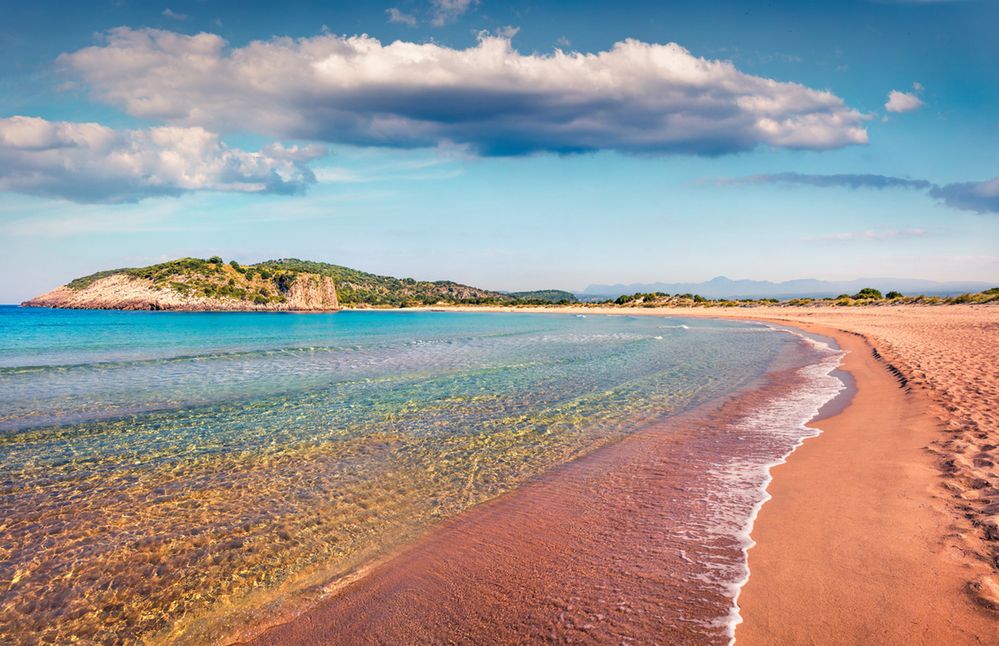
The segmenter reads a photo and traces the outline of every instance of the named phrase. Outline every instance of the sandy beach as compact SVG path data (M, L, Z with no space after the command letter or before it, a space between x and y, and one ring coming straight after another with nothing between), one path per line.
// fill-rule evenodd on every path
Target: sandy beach
M739 643L864 643L965 644L992 643L998 627L996 608L996 494L995 456L999 311L998 307L943 307L698 309L666 310L579 309L591 313L726 317L779 321L834 338L847 353L841 368L853 376L857 392L845 409L814 424L824 432L772 470L771 500L764 505L750 534L757 544L749 551L750 577L739 597L742 620L735 633ZM586 617L586 602L605 574L593 568L586 550L620 544L620 523L643 512L613 497L580 508L580 500L604 488L631 487L635 495L670 483L661 474L677 466L648 458L663 438L646 431L557 470L495 501L478 506L370 570L308 612L263 634L257 643L334 643L346 637L369 640L449 634L461 638L515 642L561 635L594 642L623 636L616 621L653 629L652 607L621 607L622 617ZM632 475L617 483L588 482L589 462L604 461L603 469ZM580 509L592 515L585 534L564 531ZM631 534L629 550L655 550L651 535ZM575 595L563 587L566 580L586 588ZM534 311L573 312L564 308L530 308ZM655 588L654 572L641 584ZM730 402L723 415L746 403Z
M480 644L999 646L999 91L999 0L600 2L429 0L398 2L33 2L7 2L0 31L0 297L0 646L95 644L314 646Z
M736 633L740 644L824 643L849 644L992 644L997 627L995 617L974 602L980 598L972 583L990 574L977 555L966 551L974 533L948 506L935 456L928 451L942 433L926 396L917 390L907 391L871 352L870 345L860 337L838 333L839 345L849 351L842 366L855 377L859 389L844 412L816 423L823 435L808 441L785 463L772 469L771 499L763 508L752 533L757 545L749 551L750 578L739 599L744 621Z

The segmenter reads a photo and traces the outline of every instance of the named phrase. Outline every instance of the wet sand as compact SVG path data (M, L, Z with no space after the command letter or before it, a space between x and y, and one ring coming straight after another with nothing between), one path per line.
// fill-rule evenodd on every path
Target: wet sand
M761 511L751 534L758 544L748 553L751 575L739 598L743 620L736 633L739 643L910 644L994 644L999 622L989 608L988 515L995 484L988 438L964 445L943 434L949 428L962 438L972 412L989 406L996 379L994 368L979 372L980 397L961 400L970 414L946 400L941 385L959 381L957 362L923 363L919 374L912 357L939 356L931 346L950 308L926 308L938 311L910 316L901 311L880 314L881 337L870 331L873 323L837 313L779 311L780 320L815 320L834 315L833 329L806 323L803 328L832 335L849 352L843 366L853 377L857 395L843 411L816 424L826 432L809 441L773 472L772 498ZM717 633L663 631L671 616L689 612L700 603L665 594L678 561L675 548L669 553L668 506L650 502L665 499L682 464L663 444L669 436L651 429L559 469L509 495L475 508L396 555L295 620L267 631L257 643L537 642L543 640L630 643L699 643L723 641ZM996 351L993 323L999 308L967 315L962 340L987 361ZM696 315L776 319L778 311L629 311L612 313ZM940 471L952 454L986 474L983 487L967 480L961 460ZM989 437L988 416L970 432ZM904 385L888 367L889 361L910 376ZM634 604L613 581L626 580ZM891 344L883 330L903 330ZM859 331L878 343L877 355ZM963 519L953 500L967 508Z
M978 570L964 555L949 548L946 538L955 522L938 490L939 473L927 448L941 434L938 422L929 412L930 400L918 391L907 391L881 361L874 359L870 345L861 337L838 333L837 340L848 353L842 366L855 377L859 389L847 409L815 424L824 434L805 443L785 464L772 468L771 499L763 508L751 533L757 545L749 551L750 578L739 599L744 622L735 633L740 644L996 644L999 622L974 605L966 587Z
M539 643L549 641L578 641L594 643L648 643L651 637L673 644L726 643L735 619L729 615L736 583L744 578L745 523L765 484L765 465L792 450L802 430L776 437L770 426L740 423L773 402L784 402L786 392L812 384L799 370L819 354L801 342L768 373L744 390L641 429L622 440L555 469L512 492L470 510L368 571L292 622L271 629L255 642L261 644ZM729 463L750 464L735 483Z

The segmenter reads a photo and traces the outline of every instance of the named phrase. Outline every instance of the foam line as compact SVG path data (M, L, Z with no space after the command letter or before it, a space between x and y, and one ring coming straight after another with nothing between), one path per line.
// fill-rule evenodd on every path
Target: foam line
M799 433L798 437L790 449L776 460L757 466L764 471L758 491L759 499L754 505L740 532L743 557L742 562L743 576L733 584L732 607L724 622L730 646L735 645L735 629L742 621L739 603L739 597L750 576L748 561L749 550L756 544L752 537L752 531L760 511L765 503L773 497L768 490L773 479L772 468L784 463L808 439L820 435L821 431L817 428L808 426L825 404L835 398L847 386L832 374L840 364L845 352L794 330L768 325L770 329L796 336L826 355L821 360L800 369L798 373L808 378L805 385L781 399L770 403L742 422L745 427L767 427L777 419L790 420L789 424L784 428L771 429L780 433Z

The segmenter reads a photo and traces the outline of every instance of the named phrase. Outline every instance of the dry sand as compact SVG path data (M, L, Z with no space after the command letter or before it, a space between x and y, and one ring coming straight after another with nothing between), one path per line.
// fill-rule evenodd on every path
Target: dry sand
M849 352L842 367L854 376L858 394L845 410L817 424L825 433L807 443L773 472L772 500L763 507L752 533L757 544L749 553L751 575L739 598L744 622L737 631L738 643L907 644L954 644L999 643L997 572L999 565L999 479L994 463L999 441L996 413L999 408L999 306L903 306L897 307L836 308L584 309L589 313L633 314L751 318L784 321L833 336ZM330 605L327 613L311 613L308 624L297 622L292 634L322 639L322 625L337 616ZM531 308L535 311L575 312L566 308Z
M846 410L817 424L824 434L805 443L787 462L772 469L771 499L763 508L751 534L758 544L749 551L750 578L739 598L744 622L735 633L740 644L996 644L999 625L987 609L976 605L967 584L989 574L991 569L963 550L974 532L948 508L939 470L927 448L940 437L940 424L929 412L930 400L917 392L907 391L872 353L869 344L861 337L838 333L837 340L848 353L842 367L853 375L859 388Z
M922 503L938 506L942 499L950 502L941 513L941 522L921 530L934 553L945 553L966 565L967 593L994 616L999 607L999 469L995 465L999 452L999 305L959 305L844 308L756 308L752 311L740 310L727 315L777 318L792 322L805 322L864 336L871 349L857 348L855 355L874 351L893 376L902 378L908 394L898 413L909 433L898 436L886 435L871 447L881 449L886 468L892 459L889 449L909 447L908 453L895 459L913 467L928 462L934 468L926 474ZM873 422L882 404L865 394L849 406L855 421L831 420L828 424L837 428L882 428ZM775 489L789 489L793 481L806 476L804 466L795 474L775 474ZM898 496L915 495L887 482L881 490ZM817 445L830 444L831 455L836 434L829 433ZM816 474L824 470L821 454L813 467ZM847 370L860 371L861 367L847 363ZM802 456L823 450L810 447ZM807 460L796 454L795 463ZM850 460L840 457L840 463L849 464ZM864 409L865 401L876 402ZM995 632L992 642L999 643ZM877 473L867 475L873 481Z

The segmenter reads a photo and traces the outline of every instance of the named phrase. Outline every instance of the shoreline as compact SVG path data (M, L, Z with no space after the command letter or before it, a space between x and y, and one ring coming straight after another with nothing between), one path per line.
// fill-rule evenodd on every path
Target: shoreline
M999 420L991 401L999 403L999 386L994 366L999 364L999 347L991 341L999 328L999 306L992 304L961 304L953 305L906 305L878 308L760 307L736 308L639 308L623 311L619 308L533 308L544 313L624 315L729 319L784 325L829 336L845 348L860 339L857 351L865 357L869 374L891 387L884 392L898 394L903 387L909 402L899 409L923 427L919 444L909 447L908 462L925 470L920 479L920 501L934 510L935 525L923 550L925 555L940 559L943 552L951 556L938 566L951 571L951 587L942 594L954 603L952 608L986 633L999 630L999 511L996 504L999 488L996 470ZM859 391L861 385L855 371L840 367L854 376ZM807 479L808 473L795 473L792 478ZM835 456L844 464L849 464L849 457ZM895 487L895 495L912 495ZM864 418L852 421L855 426L864 425ZM816 420L816 425L823 427L828 420ZM472 312L476 308L451 308Z
M954 555L943 540L956 522L952 511L933 488L941 478L925 448L941 431L929 412L933 402L927 393L900 388L898 371L881 356L865 334L809 322L775 317L768 313L692 311L596 311L592 308L533 308L524 310L474 307L470 308L425 308L429 311L485 311L537 313L644 315L741 319L766 322L831 337L847 352L839 367L852 376L857 393L844 408L812 419L807 426L820 430L811 443L802 441L783 461L770 466L765 498L753 513L747 566L752 574L739 588L734 602L741 619L736 632L740 643L783 643L815 640L816 635L832 643L854 643L876 639L884 643L931 643L942 638L950 643L982 643L997 623L987 608L974 605L968 581L975 576L965 554ZM788 532L789 525L802 530L802 516L813 503L800 494L802 487L820 491L830 483L817 483L816 474L856 463L856 451L844 453L827 437L866 427L867 415L857 399L880 398L892 397L895 417L879 435L886 435L916 421L921 427L918 441L910 442L894 466L914 489L908 491L897 482L889 483L859 479L859 486L881 486L880 497L852 498L853 509L841 506L832 514L813 515L802 531ZM895 536L892 532L912 531L912 521L902 530L891 520L877 532L866 522L852 524L853 539L861 546L835 562L813 548L850 525L850 514L865 506L878 512L882 501L900 495L905 513L917 519L913 536ZM822 597L816 602L815 589L791 593L803 574L818 582ZM890 562L875 586L858 585L884 564L885 555L900 562ZM879 551L897 540L907 544L907 550ZM877 473L885 454L864 462ZM871 552L869 569L857 568L866 558L856 550ZM863 603L828 603L829 599L853 600L867 596ZM930 606L947 609L930 613ZM931 618L931 625L914 629ZM807 450L808 459L798 457Z
M778 459L766 465L764 479L760 487L762 497L754 506L746 520L743 553L745 572L744 578L736 584L736 590L732 600L733 621L730 633L730 646L735 644L739 626L745 622L743 610L740 600L747 585L753 576L750 558L751 551L758 543L755 531L758 520L767 503L773 499L771 491L774 469L787 463L804 444L821 436L824 431L818 426L819 422L839 414L848 409L857 393L857 387L851 374L842 370L843 363L848 351L843 348L839 340L827 330L810 331L822 339L833 353L834 363L825 375L841 383L839 391L820 405L813 415L801 422L802 429L808 429L809 433L802 435L786 453ZM811 339L803 328L791 326L782 326L784 331L797 335L804 339Z
M734 599L746 576L745 552L749 544L747 521L765 495L769 469L815 432L804 425L843 388L839 380L830 376L840 356L794 330L769 326L772 333L797 336L786 355L751 383L668 419L638 427L632 434L554 468L518 488L468 510L373 563L345 586L334 581L335 592L290 618L276 618L233 638L238 643L423 643L447 640L506 643L554 639L559 635L590 641L643 639L663 631L684 643L729 643L738 618ZM605 588L629 602L626 616L604 603L595 590ZM564 600L556 603L558 620L551 618L552 596ZM816 380L812 367L818 367L825 383ZM599 513L590 508L595 495ZM695 456L711 456L706 463Z
M750 575L737 598L743 620L736 632L738 643L759 644L811 643L970 644L985 643L997 624L967 594L968 569L945 548L943 538L952 519L943 501L931 491L939 476L924 448L940 431L928 412L930 403L924 393L905 389L865 336L798 322L793 326L834 337L845 353L840 367L852 375L858 387L852 401L838 413L808 422L820 432L802 442L786 460L771 467L771 480L752 530L753 545L748 552Z

